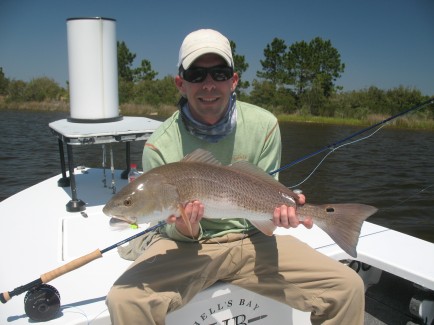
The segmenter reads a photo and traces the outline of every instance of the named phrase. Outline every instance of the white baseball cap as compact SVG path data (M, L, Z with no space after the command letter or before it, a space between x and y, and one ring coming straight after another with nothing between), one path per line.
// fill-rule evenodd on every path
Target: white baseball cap
M201 55L209 53L214 53L222 57L226 61L229 66L234 67L234 64L229 40L219 32L211 29L202 29L189 33L185 38L180 48L179 55L178 68L182 67L187 70L193 62Z

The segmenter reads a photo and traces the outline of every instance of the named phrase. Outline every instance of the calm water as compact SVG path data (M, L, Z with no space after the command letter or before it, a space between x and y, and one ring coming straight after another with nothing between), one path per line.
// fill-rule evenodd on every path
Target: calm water
M356 202L374 205L380 209L378 213L370 218L370 221L394 229L434 242L434 131L410 131L384 128L368 139L336 150L322 163L309 179L297 187L301 188L311 203ZM67 117L67 113L45 112L0 111L0 201L5 198L60 172L60 167L57 140L51 133L47 123ZM325 146L336 142L359 130L355 127L285 123L281 123L283 143L283 165L317 151ZM285 170L280 173L280 179L286 186L293 186L303 181L319 163L327 151ZM102 151L100 146L73 147L75 164L96 167L101 166ZM115 167L124 168L124 144L114 144L115 154ZM131 144L132 161L140 164L143 141Z

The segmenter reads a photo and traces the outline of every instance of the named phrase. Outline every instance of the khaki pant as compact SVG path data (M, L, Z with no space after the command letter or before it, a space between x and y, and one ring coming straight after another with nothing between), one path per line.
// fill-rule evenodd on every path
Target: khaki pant
M259 232L249 236L234 234L211 240L189 243L178 242L159 236L113 285L107 297L107 303L113 325L153 324L164 325L166 314L179 308L186 304L200 291L212 285L219 280L233 284L282 302L299 310L311 312L311 320L313 324L363 324L364 310L364 288L362 279L350 268L323 255L291 236L266 236Z

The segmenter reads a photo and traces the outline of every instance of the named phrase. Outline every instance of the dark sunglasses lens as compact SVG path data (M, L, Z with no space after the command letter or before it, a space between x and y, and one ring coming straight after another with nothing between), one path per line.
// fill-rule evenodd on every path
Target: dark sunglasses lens
M233 72L232 68L228 67L223 67L219 68L215 68L210 70L210 73L212 77L215 81L224 81L228 80L233 77Z
M182 71L182 77L187 81L193 83L199 83L205 80L208 73L210 74L214 81L225 81L230 79L233 75L233 69L230 67L214 67L210 68L192 68Z
M187 81L193 83L198 83L204 81L206 77L208 72L207 69L197 68L193 68L195 69L188 69L183 71L182 77Z

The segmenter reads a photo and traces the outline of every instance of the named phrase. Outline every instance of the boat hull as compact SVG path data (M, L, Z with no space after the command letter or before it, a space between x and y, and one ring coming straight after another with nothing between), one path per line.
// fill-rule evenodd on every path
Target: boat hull
M66 205L71 199L70 188L57 187L58 176L48 179L5 200L0 203L0 213L2 220L0 235L4 243L0 255L3 266L0 270L0 291L4 292L33 281L45 273L97 249L103 249L135 234L147 226L142 224L140 229L113 230L109 225L109 220L102 212L102 207L112 196L112 190L102 186L103 169L76 169L76 178L79 198L87 204L84 212L66 212ZM428 290L434 290L434 265L426 260L434 255L434 244L370 223L364 222L359 240L357 261L352 260L318 227L308 230L301 227L289 230L278 228L275 235L292 235L304 241L319 251L354 268L364 280L367 291L378 283L383 271ZM220 282L198 294L187 306L168 315L166 324L241 324L245 323L262 324L310 324L308 313L298 311L268 298L229 284ZM119 257L116 250L111 250L98 259L80 268L59 277L50 282L60 293L61 305L56 317L45 324L111 324L105 301L105 297L113 282L131 263ZM29 324L29 318L24 309L23 297L13 297L5 304L0 304L0 324ZM120 178L120 171L116 171L115 178L118 190L127 183Z

